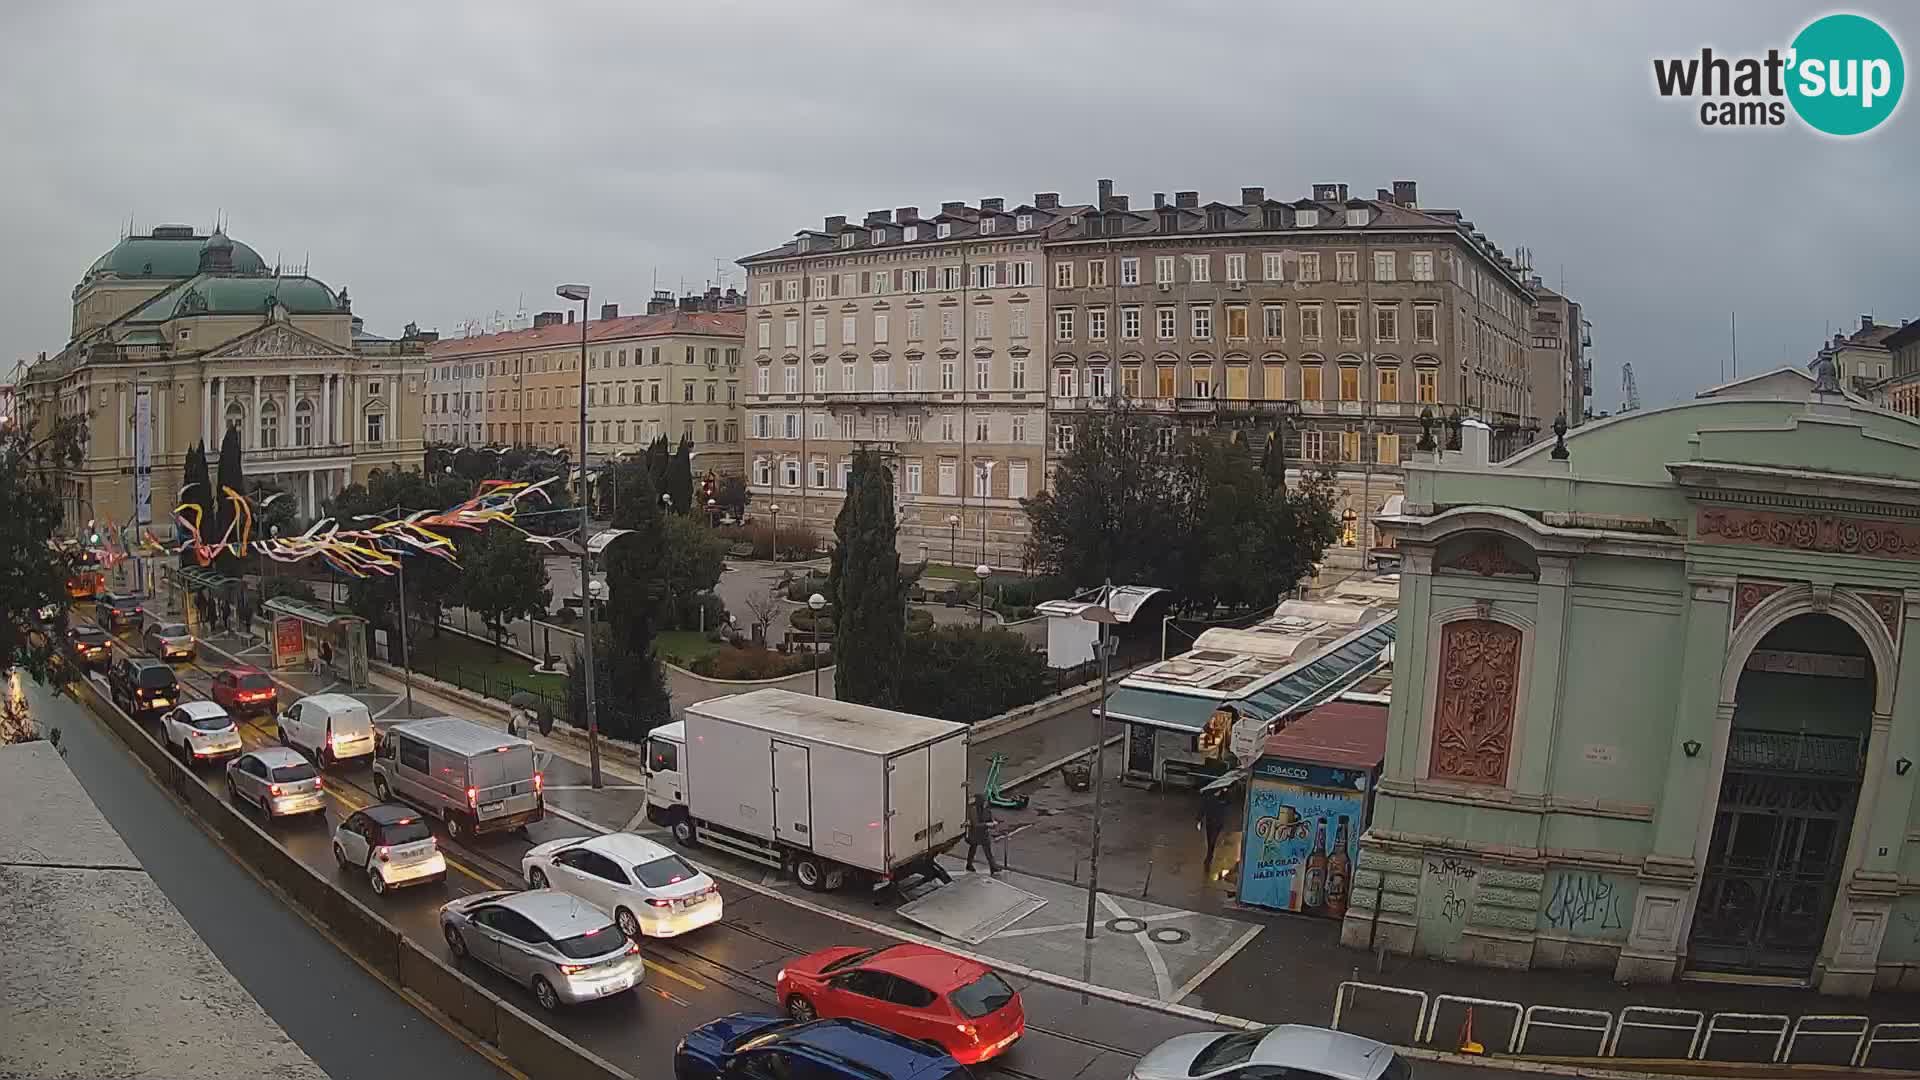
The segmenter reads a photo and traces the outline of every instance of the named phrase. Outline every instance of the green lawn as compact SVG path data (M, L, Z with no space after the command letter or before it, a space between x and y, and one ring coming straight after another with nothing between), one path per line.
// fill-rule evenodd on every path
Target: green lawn
M531 661L509 651L444 630L436 636L430 632L422 632L410 643L414 669L424 674L497 698L509 697L513 688L523 688L557 696L564 693L564 676L533 673Z
M656 652L662 658L684 666L692 661L716 653L722 646L709 640L697 630L672 630L658 632L655 638Z

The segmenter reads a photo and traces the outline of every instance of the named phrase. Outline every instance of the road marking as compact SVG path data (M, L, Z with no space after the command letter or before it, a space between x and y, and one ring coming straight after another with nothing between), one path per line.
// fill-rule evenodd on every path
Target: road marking
M646 964L648 972L657 972L688 986L697 991L703 991L707 989L707 985L688 975L679 972L663 962L651 959L647 959Z
M1251 927L1227 949L1220 953L1191 978L1168 1000L1172 1003L1177 1003L1183 1000L1220 969L1224 964L1245 947L1262 931L1263 927L1257 925Z
M598 790L589 785L546 785L545 790L552 791L580 791L597 790L620 791L646 791L645 784L604 784Z

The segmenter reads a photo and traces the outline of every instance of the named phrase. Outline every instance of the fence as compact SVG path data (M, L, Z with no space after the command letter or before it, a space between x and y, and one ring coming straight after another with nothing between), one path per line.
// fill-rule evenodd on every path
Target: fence
M1651 1058L1786 1065L1817 1065L1903 1069L1920 1068L1920 1022L1876 1022L1867 1015L1804 1015L1717 1012L1629 1004L1615 1012L1445 994L1431 995L1415 989L1347 980L1335 988L1332 1027L1397 1043L1411 1031L1415 1045L1456 1050L1470 1013L1476 1026L1474 1040L1502 1054L1556 1057Z

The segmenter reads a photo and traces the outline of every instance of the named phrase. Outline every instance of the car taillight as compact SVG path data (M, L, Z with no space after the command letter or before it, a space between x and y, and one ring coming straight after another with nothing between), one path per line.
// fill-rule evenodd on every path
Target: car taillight
M332 748L335 742L335 734L330 730L326 735L325 740L327 747Z
M671 906L671 901L658 898L647 898L645 902L649 906L657 908L667 908Z
M977 1040L978 1036L977 1030L975 1026L970 1024L958 1024L957 1028L960 1034L970 1040Z
M469 786L466 790L467 800L469 804L470 808L477 808L477 789Z
M626 955L638 955L641 951L641 946L636 942L630 942L625 952Z
M313 781L314 789L317 791L324 789L324 783L322 777L316 776Z
M587 970L587 965L559 965L559 970L562 974L571 975L580 973Z
M390 847L383 845L375 849L375 854L377 859L382 862L389 862L390 852Z
M543 775L537 771L533 776L533 782L536 793L543 792Z

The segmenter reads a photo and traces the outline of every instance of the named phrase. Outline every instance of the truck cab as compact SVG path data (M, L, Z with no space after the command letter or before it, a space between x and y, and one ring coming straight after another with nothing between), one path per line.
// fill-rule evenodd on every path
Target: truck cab
M648 738L645 774L648 819L655 824L670 828L677 843L690 844L695 838L695 831L688 812L684 766L685 723L676 721L653 729Z

